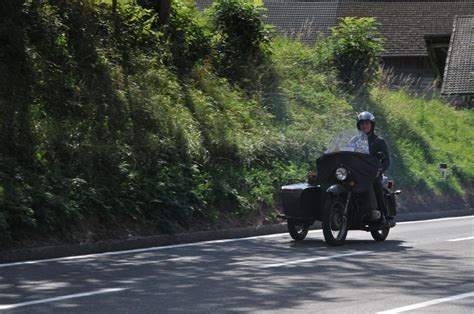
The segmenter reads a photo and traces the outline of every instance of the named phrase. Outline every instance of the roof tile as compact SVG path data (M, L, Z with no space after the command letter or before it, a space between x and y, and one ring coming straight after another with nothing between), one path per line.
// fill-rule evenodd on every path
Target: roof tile
M465 94L474 94L474 15L469 16L458 16L455 20L447 60L442 88L442 94L456 94L460 95Z

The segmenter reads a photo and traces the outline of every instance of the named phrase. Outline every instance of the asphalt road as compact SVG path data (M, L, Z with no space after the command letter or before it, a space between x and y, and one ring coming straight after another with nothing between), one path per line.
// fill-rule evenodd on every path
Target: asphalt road
M333 248L325 246L321 230L311 231L305 241L293 242L287 233L242 239L215 241L57 259L6 264L0 264L0 312L11 313L177 313L190 312L213 313L231 312L328 313L474 313L474 216L413 222L400 223L393 229L385 242L376 243L367 232L350 231L345 246Z

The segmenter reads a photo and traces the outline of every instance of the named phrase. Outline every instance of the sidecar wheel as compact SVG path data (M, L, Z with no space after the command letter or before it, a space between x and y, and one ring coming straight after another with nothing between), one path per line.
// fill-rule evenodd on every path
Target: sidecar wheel
M293 219L288 219L287 224L288 230L290 235L295 241L299 241L304 240L308 232L309 228L309 224L302 221L297 220Z
M338 198L334 196L330 195L325 202L323 210L322 221L322 227L325 240L328 245L333 246L339 246L344 244L347 235L348 229L348 219L344 215L344 202Z
M371 231L371 234L374 240L377 241L384 241L388 236L390 228L385 228L383 229L375 230Z

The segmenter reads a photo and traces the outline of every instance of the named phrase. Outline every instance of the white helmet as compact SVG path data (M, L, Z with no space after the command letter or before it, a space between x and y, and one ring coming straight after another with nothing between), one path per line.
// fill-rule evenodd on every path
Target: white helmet
M365 111L360 113L359 114L357 118L357 129L361 130L360 129L360 123L363 121L370 121L372 125L372 131L374 130L375 126L375 117L371 112Z

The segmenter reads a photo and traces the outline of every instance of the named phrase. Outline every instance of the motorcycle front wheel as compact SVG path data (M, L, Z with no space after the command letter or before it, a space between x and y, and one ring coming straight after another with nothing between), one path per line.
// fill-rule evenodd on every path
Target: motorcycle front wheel
M309 230L310 225L306 222L299 220L292 219L288 219L287 221L287 225L290 236L295 240L298 241L304 240Z
M348 229L348 220L344 213L344 202L340 198L330 195L325 202L323 209L322 222L322 227L325 240L328 245L332 246L336 246L343 245L347 235Z
M390 228L385 228L383 229L382 229L371 231L371 234L374 240L377 241L384 241L388 236Z

